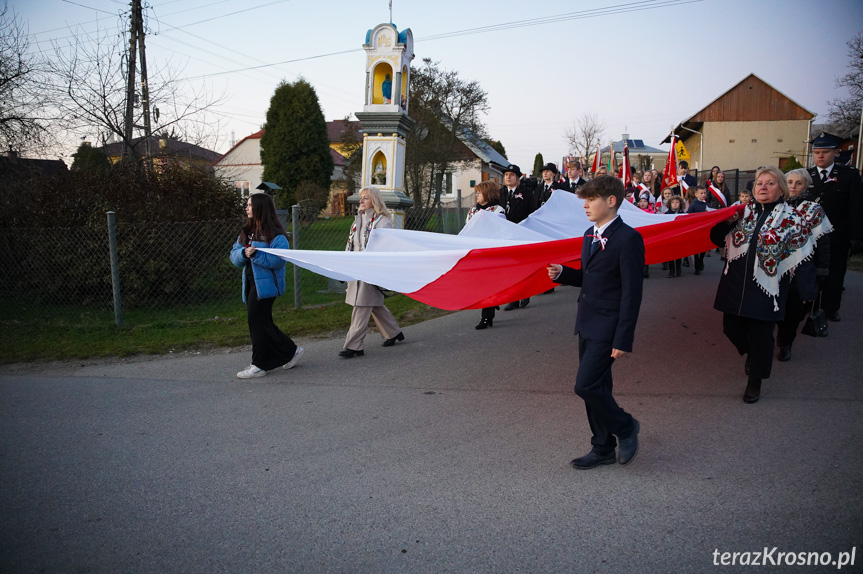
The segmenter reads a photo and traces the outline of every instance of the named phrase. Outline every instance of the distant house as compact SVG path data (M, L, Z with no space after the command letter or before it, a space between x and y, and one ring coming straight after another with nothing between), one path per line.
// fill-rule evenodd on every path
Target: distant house
M255 189L263 180L263 168L260 157L260 139L263 134L263 130L259 130L236 143L230 150L213 162L214 169L220 177L233 182L234 186L243 197L248 197L250 190Z
M701 110L675 127L673 131L684 143L691 157L690 167L699 170L709 169L713 165L718 165L724 169L751 170L763 165L781 166L792 156L805 165L806 156L811 122L815 115L792 100L755 75L750 74ZM661 143L670 143L670 135Z
M473 189L476 183L483 181L494 181L502 184L503 178L503 170L509 163L508 159L495 150L485 141L468 129L462 127L457 135L459 141L456 152L457 161L450 165L450 169L444 174L441 198L442 203L456 202L460 191L463 206L472 206L475 202ZM444 125L451 126L444 120Z
M27 182L31 177L43 175L51 176L64 174L68 172L68 168L65 163L61 160L32 159L20 157L18 153L14 151L10 151L5 155L0 156L0 182L3 182L3 187L13 182Z
M618 167L622 160L624 147L628 146L630 161L630 165L639 170L656 169L662 172L666 163L668 152L663 150L646 145L643 140L630 138L628 134L622 134L622 139L618 141L612 142L611 146L606 146L600 149L601 159L606 158L603 163L606 164L610 148L615 155ZM590 160L592 163L594 153Z
M254 190L263 180L263 169L260 153L260 140L265 130L261 130L244 138L223 155L214 161L213 165L217 173L228 180L233 181L234 185L243 196L248 196L249 190ZM344 179L344 170L350 155L347 143L343 134L348 130L359 130L359 121L334 120L326 123L330 147L330 153L334 163L334 168L331 178L332 182L330 204L326 210L332 215L338 215L344 212L343 200L346 195L345 186L338 183ZM363 141L358 137L358 142Z
M219 157L218 153L194 144L183 142L177 139L152 135L147 143L146 138L138 138L133 141L134 148L141 158L147 157L148 153L153 159L154 165L158 166L162 162L173 160L178 160L191 165L202 166L209 166ZM112 163L117 163L122 159L124 152L124 144L120 142L113 142L105 145L100 148Z

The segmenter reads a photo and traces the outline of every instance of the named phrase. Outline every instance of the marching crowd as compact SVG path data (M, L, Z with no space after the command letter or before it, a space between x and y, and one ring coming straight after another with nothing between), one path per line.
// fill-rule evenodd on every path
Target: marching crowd
M620 463L628 463L637 451L638 421L620 409L611 395L611 362L602 355L610 351L611 361L630 352L644 281L649 275L642 238L616 215L622 202L629 201L647 213L668 214L700 213L731 206L731 217L711 228L710 236L725 264L713 307L723 313L723 332L745 360L746 387L742 398L749 404L759 400L762 381L770 376L776 345L780 362L792 359L792 346L801 323L805 321L803 332L820 337L827 333L827 321L838 322L849 255L863 250L863 191L858 170L836 163L838 138L823 133L812 141L814 167L783 173L775 167L758 168L751 189L740 190L734 204L723 171L716 166L699 185L683 160L677 165L676 182L654 170L631 172L631 179L609 174L604 166L586 178L580 162L569 162L562 177L553 163L544 165L539 178L526 177L514 163L504 168L503 185L488 181L475 186L476 204L467 215L468 222L480 209L492 212L518 224L548 201L553 193L575 193L584 200L585 212L594 226L586 231L580 270L575 271L550 262L547 272L554 282L581 286L576 332L579 336L580 368L576 391L585 401L594 436L592 453L571 462L578 469L614 462L615 435L620 442ZM286 234L276 216L271 197L257 193L248 200L246 224L231 251L231 261L243 270L243 299L246 304L252 345L252 362L238 378L261 377L274 368L292 368L304 351L272 323L272 301L284 292L285 261L257 250L261 247L287 247ZM374 320L387 348L406 338L385 304L380 288L360 281L350 281L345 302L353 306L351 324L340 357L362 357L369 318ZM392 218L377 187L361 189L359 210L348 237L347 251L363 251L373 228L392 227ZM662 264L669 277L681 277L682 267L693 266L696 276L703 271L706 252ZM482 309L478 330L493 327L496 307ZM506 311L529 306L529 298L507 304ZM603 298L587 302L597 289Z
M487 180L475 186L476 205L468 212L467 221L482 209L518 224L548 201L553 193L574 193L584 200L585 214L594 225L584 232L580 270L549 262L547 272L553 283L580 286L575 330L579 338L579 368L574 392L584 400L592 435L591 452L570 462L579 470L616 462L628 465L638 451L639 422L617 404L612 394L611 364L631 351L644 281L649 275L642 236L618 217L620 205L627 200L646 212L668 214L701 213L731 205L731 217L713 226L709 235L725 263L713 307L723 313L723 332L745 361L746 387L742 399L748 403L759 401L762 381L770 377L776 344L780 361L790 361L792 345L802 321L806 321L803 332L820 337L827 333L827 321L839 322L845 272L850 255L863 250L863 191L858 170L836 163L838 138L823 133L812 141L814 167L783 173L775 167L758 168L751 189L740 190L733 205L723 171L715 166L703 183L697 183L682 160L673 179L654 170L610 175L601 167L587 179L580 162L570 162L562 178L553 163L544 165L539 179L524 176L516 164L505 167L503 186ZM286 233L276 215L273 199L265 194L253 194L246 205L247 222L231 250L231 261L242 270L242 291L252 343L252 363L236 377L257 378L276 368L293 368L304 352L273 323L272 302L285 291L285 260L261 251L261 247L288 248ZM386 348L406 339L378 287L361 281L350 281L345 302L353 307L350 327L340 357L362 357L369 319L374 320ZM359 209L347 240L346 251L363 252L373 229L393 226L391 216L377 187L361 188ZM682 267L690 265L688 257L664 263L669 277L681 277ZM482 309L478 330L493 327L496 307ZM703 270L705 253L695 254L691 265L698 276ZM506 304L507 311L528 306L530 298Z

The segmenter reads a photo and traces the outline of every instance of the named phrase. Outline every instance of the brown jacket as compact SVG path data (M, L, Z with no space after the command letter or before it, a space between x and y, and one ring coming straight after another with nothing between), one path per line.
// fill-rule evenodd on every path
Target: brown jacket
M345 302L352 306L366 306L375 307L384 305L384 297L380 290L375 286L361 281L349 281L348 283ZM356 229L353 239L353 251L359 252L365 249L364 236L363 214L357 214L355 221ZM389 218L378 214L373 224L372 229L383 228L393 228L393 224ZM367 214L371 215L371 210L367 210Z

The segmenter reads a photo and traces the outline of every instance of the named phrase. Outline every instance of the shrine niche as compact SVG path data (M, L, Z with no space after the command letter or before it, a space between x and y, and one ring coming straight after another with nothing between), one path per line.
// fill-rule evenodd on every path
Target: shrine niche
M368 31L363 46L366 56L365 104L362 111L355 114L360 121L363 134L363 155L362 186L374 185L379 188L388 203L394 202L402 207L413 203L405 194L404 182L406 137L415 123L408 115L410 96L410 64L414 57L412 31L408 29L399 31L393 23L383 23Z

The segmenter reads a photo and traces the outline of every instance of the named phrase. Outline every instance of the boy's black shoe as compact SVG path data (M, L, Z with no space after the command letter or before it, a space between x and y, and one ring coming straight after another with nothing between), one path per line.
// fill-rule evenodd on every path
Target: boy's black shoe
M584 456L575 459L570 462L570 465L574 468L582 470L591 469L599 465L603 465L614 464L616 461L616 455L613 451L606 455L601 455L592 450Z
M638 436L640 429L640 425L638 421L633 418L633 430L629 437L619 440L619 462L623 465L629 464L635 457L638 451Z

